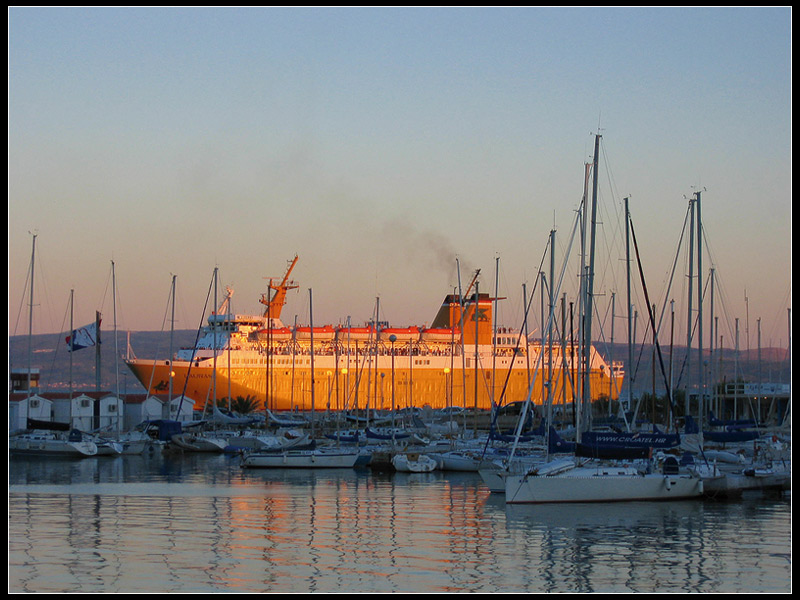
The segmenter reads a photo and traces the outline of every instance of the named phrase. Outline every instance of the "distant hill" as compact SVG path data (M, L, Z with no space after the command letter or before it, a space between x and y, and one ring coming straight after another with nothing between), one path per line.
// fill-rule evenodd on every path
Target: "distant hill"
M118 365L120 392L125 393L142 393L144 389L121 359L126 355L129 341L133 355L139 358L151 358L166 359L169 354L169 332L118 332L119 363L114 362L114 333L103 331L101 339L101 389L113 391L116 384L116 370ZM714 368L721 380L732 381L739 379L750 382L791 383L791 362L787 349L765 348L760 351L753 349L737 353L729 348L715 355ZM63 334L32 335L32 367L41 369L40 387L44 391L69 390L70 357ZM652 390L654 378L656 391L661 392L664 387L658 359L653 362L654 354L651 346L637 347L634 352L634 371L625 363L626 374L635 373L634 395ZM86 348L73 353L73 390L95 390L95 348ZM676 347L673 352L672 361L673 385L677 388L686 387L686 382L697 377L697 350L693 351L689 364L692 374L687 374L685 363L686 347ZM9 368L26 369L28 365L28 336L11 336L9 340ZM193 346L197 335L195 330L174 331L173 350ZM598 346L606 358L627 363L627 345L615 343L612 347ZM669 373L669 349L662 348L664 367Z
M708 364L711 358L708 351L704 351L704 360L707 364L706 372L713 373L717 382L730 382L738 380L755 383L780 383L789 384L791 380L791 362L789 353L786 349L774 348L764 348L760 350L738 351L726 348L721 351L717 350L713 358L713 364ZM632 373L635 377L634 388L634 397L643 392L652 392L654 385L657 393L661 393L665 389L664 378L661 372L661 363L651 344L634 348L633 370L628 363L628 347L623 344L614 344L612 348L604 347L599 348L605 357L625 363L626 381ZM669 348L661 347L661 353L665 372L669 378L671 358L672 386L676 389L685 389L688 381L692 385L699 381L698 357L696 348L693 349L687 364L686 346L673 348L671 357ZM708 385L714 381L705 381Z
M69 390L70 372L70 354L63 334L31 335L32 358L31 367L41 369L40 390L45 391ZM123 361L128 349L128 332L118 332L117 346L121 359L117 362L114 358L115 345L113 332L103 331L101 335L101 387L105 391L114 391L117 377L116 373L118 367L120 393L142 393L146 390L136 379ZM130 346L135 357L167 359L169 353L169 332L143 332L130 332ZM72 358L72 377L74 390L94 390L96 385L96 352L94 346L73 352ZM9 337L9 369L28 369L28 335ZM196 330L180 330L174 332L174 351L181 347L193 346L197 335Z

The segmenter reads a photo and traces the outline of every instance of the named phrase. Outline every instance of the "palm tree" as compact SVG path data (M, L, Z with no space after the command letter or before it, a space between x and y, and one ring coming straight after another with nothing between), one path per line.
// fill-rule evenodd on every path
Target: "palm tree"
M231 410L239 414L246 415L256 411L257 407L257 402L254 396L249 395L245 397L238 396L231 402Z

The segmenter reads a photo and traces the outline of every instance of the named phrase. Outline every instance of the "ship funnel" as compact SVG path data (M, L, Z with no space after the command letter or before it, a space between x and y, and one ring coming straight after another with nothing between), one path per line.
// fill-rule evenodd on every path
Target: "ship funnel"
M455 294L448 294L445 298L431 325L432 328L452 329L463 332L462 341L464 345L475 345L477 332L477 344L491 344L493 319L492 306L492 299L489 294L478 294L477 300L475 294L464 298L462 306L461 296ZM477 324L476 321L476 300L477 302Z

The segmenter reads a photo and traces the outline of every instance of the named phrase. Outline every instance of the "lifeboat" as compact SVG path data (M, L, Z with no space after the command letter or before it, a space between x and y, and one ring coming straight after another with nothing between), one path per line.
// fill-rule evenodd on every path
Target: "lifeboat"
M298 340L310 340L313 332L313 337L315 341L326 341L333 340L336 334L334 327L330 325L319 327L298 327L295 329L295 333Z
M421 330L421 340L427 342L449 342L454 339L458 340L461 334L460 329L456 328L455 329L449 328L429 328Z
M363 327L347 327L343 326L338 328L337 333L337 339L342 342L347 343L349 339L350 342L360 341L375 340L376 331L374 327L367 326Z
M268 340L277 341L281 341L290 340L292 337L292 330L288 327L280 327L282 328L260 329L257 333L258 339L264 341Z
M381 341L388 342L392 341L392 336L395 336L395 342L401 342L418 341L420 336L419 328L415 327L409 327L405 328L384 328L379 335Z

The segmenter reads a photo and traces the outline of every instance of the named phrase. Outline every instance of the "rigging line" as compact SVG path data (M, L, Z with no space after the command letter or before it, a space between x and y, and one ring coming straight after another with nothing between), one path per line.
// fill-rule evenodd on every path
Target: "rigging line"
M70 303L68 300L59 332L56 336L57 336L55 348L55 352L53 354L53 359L51 364L50 373L54 375L55 373L55 366L56 360L59 356L60 341L63 334L62 332L65 330L67 318L70 310ZM43 386L42 392L44 393L48 392L48 388L50 381L47 375L44 380L48 383ZM73 334L70 331L70 336Z
M646 299L648 303L648 314L650 318L653 329L655 332L655 317L650 306L649 295L645 281L634 228L631 220L631 231L632 239L636 253L638 269ZM668 398L673 419L675 418L676 413L669 380L666 374L663 357L657 335L655 335L655 344L659 360L661 372L664 379Z
M775 331L779 326L782 330L786 325L785 318L787 309L789 308L789 299L791 291L791 284L787 284L786 290L783 296L783 299L779 305L778 311L772 319L772 324L767 334L767 339L770 340L775 336Z
M102 311L103 313L106 297L107 299L108 292L112 278L112 274L113 270L112 266L109 266L108 276L107 277L104 290L102 296L100 306L100 311L102 315Z
M684 225L679 239L671 272L668 281L668 285L663 299L663 303L657 331L659 334L666 314L666 308L669 303L670 292L671 290L677 268L681 248L689 221L690 213L690 209L687 209L687 212L685 216Z
M217 275L216 269L210 283L199 328L198 327L186 376L177 412L176 417L180 415L180 413L188 384L193 364L198 341L205 317L206 311L212 292L214 285L214 281ZM213 348L216 355L217 348Z
M716 284L724 317L723 321L725 324L731 340L735 340L735 328L732 322L736 320L728 314L729 295L726 289L724 280L719 276L720 270L717 262L714 257L709 241L709 236L706 234L705 227L702 226L703 240L710 262L714 265L714 269L716 274Z
M14 335L16 335L19 327L19 322L21 318L23 309L25 304L25 300L27 296L31 274L31 265L29 265L26 273L26 277L22 295L21 295L19 308L14 328Z
M597 303L594 303L594 311L598 321L600 321L599 335L600 339L603 343L603 347L608 354L612 354L611 342L605 336L605 329L606 319L608 318L611 311L611 306L609 303L606 308L606 314L601 317L601 315ZM610 377L613 373L613 365L609 361ZM612 313L610 316L613 322L614 315ZM615 388L617 384L616 378L614 378Z
M528 406L532 403L532 396L536 381L537 374L544 356L544 352L538 352L537 361L533 371L533 376L530 382L526 400L523 405L523 409L517 424L517 428L515 434L515 441L509 459L513 458L517 448L522 430L527 417ZM558 282L554 295L559 295L568 264L569 253L565 256ZM579 225L581 221L580 211L576 218L575 223L568 248L570 251L579 230ZM554 310L550 309L548 320L548 328L553 319L554 314ZM546 432L546 438L550 433ZM531 300L534 298L532 294Z
M689 221L690 209L687 209L685 216L684 223L676 250L670 277L668 279L668 286L663 299L663 306L659 320L659 324L656 330L656 336L660 332L664 319L672 285L680 256L681 250ZM631 374L632 375L638 374L638 370L644 354L646 334L650 329L650 324L648 324L643 335L642 342L639 346L639 354L635 368ZM648 304L648 313L650 309Z
M44 290L40 295L45 299L38 305L42 307L42 318L46 315L50 321L48 330L52 332L55 328L52 321L52 316L53 312L52 308L52 304L50 300L50 295L47 284L47 278L44 271L45 266L44 261L40 260L36 272L38 274L40 283L37 289L40 290ZM41 256L42 253L40 248L39 255ZM47 310L43 309L47 306Z
M161 336L159 336L159 341L153 354L154 356L150 379L148 385L148 391L151 390L155 374L155 368L157 361L156 357L160 355L161 349ZM170 298L172 294L172 284L170 284L170 290L167 303L165 307L165 312L162 321L161 332L165 331L164 330L168 312L170 307ZM174 360L174 356L169 356L168 359L170 361Z
M612 279L615 278L614 270L611 266L612 255L624 255L624 250L615 246L625 237L622 234L622 227L624 220L624 215L620 214L618 207L618 203L612 201L610 204L614 211L608 211L608 202L600 202L600 209L609 216L610 220L617 224L614 231L610 231L612 243L609 243L609 238L603 235L608 251L606 254L607 258L604 267L604 272L610 272ZM610 169L610 162L607 157L607 153L605 149L606 144L605 139L601 139L601 147L604 160L603 165L604 165L611 190L611 195L612 199L620 196L615 191L617 187ZM605 220L601 218L601 223L605 223ZM610 218L613 214L614 219Z
M677 381L673 387L675 389L679 389L684 375L689 376L688 369L685 373L684 371L688 364L692 348L689 347L681 362L680 369L678 374ZM694 335L700 324L700 313L698 312L692 324L691 335L691 339L694 339ZM705 300L706 292L710 285L710 276L705 285L701 298L701 300Z
M524 298L525 305L523 315L522 323L518 333L511 364L506 373L506 377L498 401L494 403L490 430L494 430L499 415L499 411L502 406L502 402L510 380L511 372L522 338L525 336L525 343L526 353L529 352L530 343L525 333L528 320L528 316L540 277L535 277L534 285L529 298ZM541 272L550 244L550 236L548 236L548 241L543 252L538 271L536 272ZM532 399L532 387L523 406L527 407L527 403ZM488 448L489 438L484 445L484 455ZM535 373L534 378L531 382L531 387L535 379ZM565 257L565 265L567 259L568 253ZM551 253L554 249L550 248ZM542 352L538 354L541 356Z

